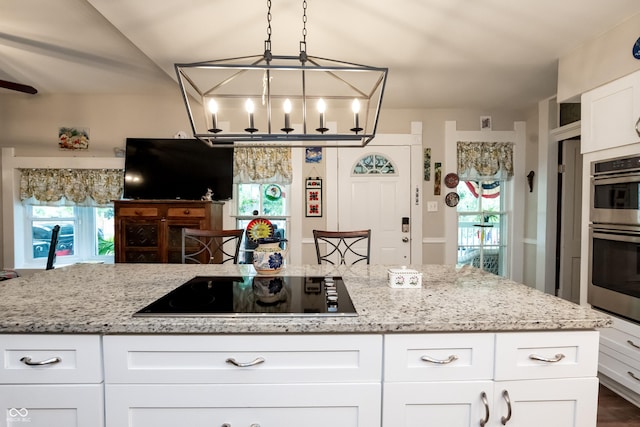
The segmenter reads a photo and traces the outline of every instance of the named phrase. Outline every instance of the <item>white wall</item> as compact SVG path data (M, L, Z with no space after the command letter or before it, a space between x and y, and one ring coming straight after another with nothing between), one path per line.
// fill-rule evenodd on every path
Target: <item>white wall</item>
M594 88L640 69L640 61L632 57L632 47L640 35L640 14L637 14L596 39L586 43L563 57L559 61L557 98L559 102L578 102L581 94Z

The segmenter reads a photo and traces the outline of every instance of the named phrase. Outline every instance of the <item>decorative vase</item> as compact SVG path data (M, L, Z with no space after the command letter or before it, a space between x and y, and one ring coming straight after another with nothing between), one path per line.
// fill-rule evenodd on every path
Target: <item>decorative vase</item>
M284 249L280 247L280 242L286 242L286 240L275 237L263 238L258 240L258 247L255 248L253 252L253 266L258 274L269 275L274 275L278 273L282 270L285 258L288 248Z

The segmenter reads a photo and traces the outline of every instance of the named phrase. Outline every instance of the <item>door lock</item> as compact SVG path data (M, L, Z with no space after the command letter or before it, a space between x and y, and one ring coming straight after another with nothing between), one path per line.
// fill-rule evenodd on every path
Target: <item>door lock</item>
M401 228L403 233L408 233L409 231L409 217L402 217L402 226Z

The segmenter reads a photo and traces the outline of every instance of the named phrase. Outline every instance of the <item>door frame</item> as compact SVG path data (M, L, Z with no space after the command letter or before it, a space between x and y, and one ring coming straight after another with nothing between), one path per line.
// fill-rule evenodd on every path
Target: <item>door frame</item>
M411 122L411 134L378 134L366 147L383 146L411 146L410 171L410 181L411 185L410 198L411 207L410 212L411 217L410 222L410 264L422 264L422 241L423 237L422 222L422 207L423 203L422 190L422 170L423 166L422 139L422 122ZM326 162L326 226L328 230L337 230L338 224L338 194L339 188L338 177L338 148L325 148Z

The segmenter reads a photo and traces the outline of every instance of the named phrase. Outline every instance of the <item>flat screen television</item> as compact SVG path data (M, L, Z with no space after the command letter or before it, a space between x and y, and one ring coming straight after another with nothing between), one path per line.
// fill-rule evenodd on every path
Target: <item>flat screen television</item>
M126 138L124 199L166 199L200 200L211 188L213 200L227 200L232 197L233 179L233 147L213 148L196 139Z

